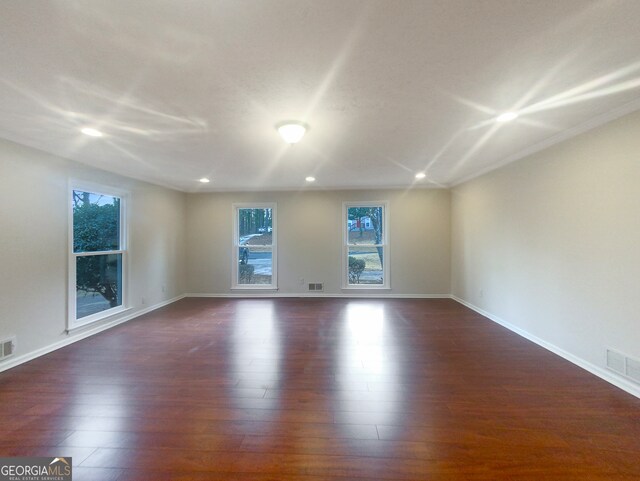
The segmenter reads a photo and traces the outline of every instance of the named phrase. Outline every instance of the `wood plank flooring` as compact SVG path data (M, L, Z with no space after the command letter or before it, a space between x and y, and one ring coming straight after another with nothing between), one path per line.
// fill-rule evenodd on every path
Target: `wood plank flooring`
M269 481L425 480L640 480L640 401L451 300L258 299L186 299L0 374L0 456L73 456L74 481L184 480Z

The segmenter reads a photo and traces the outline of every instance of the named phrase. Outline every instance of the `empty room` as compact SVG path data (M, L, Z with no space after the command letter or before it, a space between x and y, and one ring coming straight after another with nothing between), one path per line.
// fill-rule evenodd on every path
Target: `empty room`
M0 480L195 481L294 481L489 480L629 481L640 478L640 2L629 0L128 0L9 0L0 2L0 444Z

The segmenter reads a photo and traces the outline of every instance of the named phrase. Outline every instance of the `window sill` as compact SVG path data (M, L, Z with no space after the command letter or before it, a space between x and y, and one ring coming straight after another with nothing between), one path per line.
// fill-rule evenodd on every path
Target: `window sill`
M389 291L391 290L391 287L385 286L380 286L378 287L370 285L366 285L368 286L345 286L341 287L341 290L374 290L378 291L382 290Z
M108 320L114 320L110 318L112 318L119 315L132 310L132 307L125 307L121 306L110 309L106 311L82 318L73 322L69 324L67 332L69 332L86 327L101 321Z
M252 286L249 285L245 286L232 286L229 290L236 291L242 291L246 290L253 291L251 290L270 291L276 291L280 290L276 287L270 286L262 286L258 285Z

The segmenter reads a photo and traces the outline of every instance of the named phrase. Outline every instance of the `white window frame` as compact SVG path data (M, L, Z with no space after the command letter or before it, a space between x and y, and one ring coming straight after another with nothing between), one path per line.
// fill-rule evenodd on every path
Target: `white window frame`
M342 213L342 231L343 239L342 260L341 264L342 270L342 289L347 290L378 290L391 288L389 234L389 201L367 201L363 202L355 201L343 202ZM349 284L348 271L348 257L349 247L356 246L348 244L348 209L354 207L383 207L383 236L381 244L358 244L358 246L364 246L369 248L382 247L384 253L383 266L383 284Z
M85 326L129 310L128 303L128 274L129 270L128 257L128 207L129 193L113 187L84 181L72 180L69 184L67 201L69 206L68 263L68 312L67 329L70 330ZM73 206L73 191L81 191L120 198L120 249L116 250L78 253L74 253ZM80 257L103 255L122 254L122 274L121 278L122 284L121 289L122 301L121 305L77 319L76 288L76 259Z
M231 290L277 290L277 230L277 203L234 203L232 206L233 220L232 253L232 283ZM272 258L272 280L271 284L239 284L238 281L239 250L240 246L239 241L239 209L272 209L272 242L271 246Z

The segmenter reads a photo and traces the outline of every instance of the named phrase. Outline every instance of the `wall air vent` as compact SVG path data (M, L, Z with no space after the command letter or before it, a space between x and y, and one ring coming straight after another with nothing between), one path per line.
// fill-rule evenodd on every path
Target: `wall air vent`
M15 338L9 338L0 341L0 361L14 354L15 350L16 343Z
M615 372L624 376L637 383L640 383L640 360L635 359L613 350L607 348L607 355L606 364L608 368Z
M612 370L620 374L625 374L625 356L613 350L607 349L607 367Z
M627 357L626 370L626 375L631 379L640 384L640 361Z
M323 291L323 283L309 283L308 286L308 290L311 291Z

